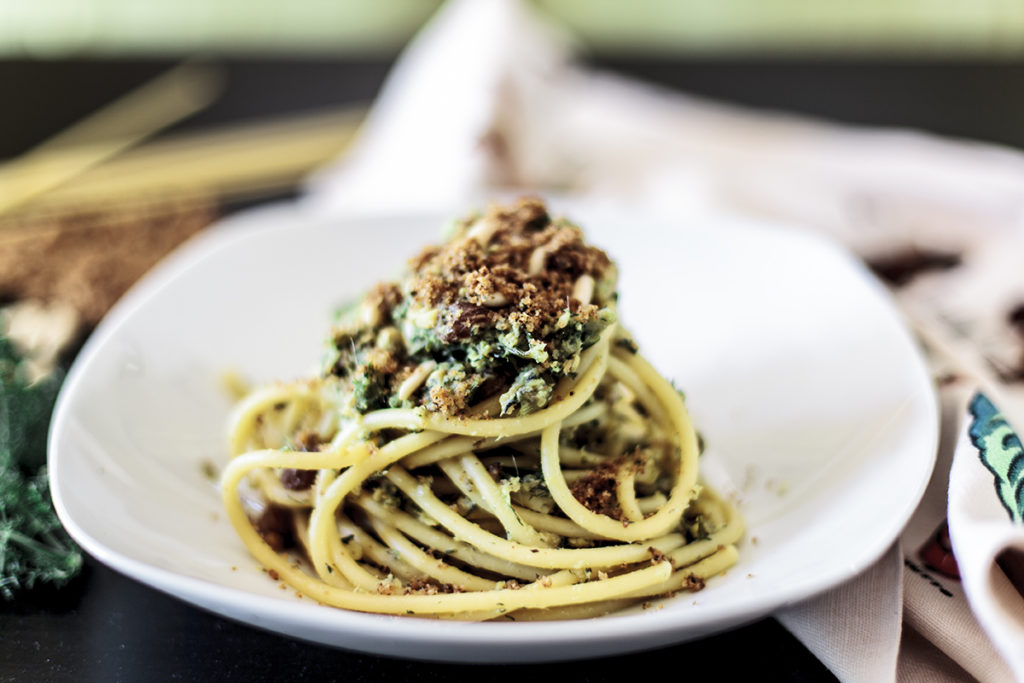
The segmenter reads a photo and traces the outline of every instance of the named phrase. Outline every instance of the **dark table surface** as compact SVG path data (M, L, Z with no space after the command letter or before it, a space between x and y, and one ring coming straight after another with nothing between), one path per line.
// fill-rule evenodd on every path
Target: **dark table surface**
M0 681L276 680L437 681L481 677L494 681L529 679L599 681L667 673L681 678L704 673L773 680L817 681L834 679L825 667L775 621L767 618L723 634L646 653L579 662L491 667L418 662L364 655L296 641L216 617L115 573L90 558L81 577L61 591L38 589L11 603L0 602ZM758 107L799 112L852 123L919 128L943 134L1024 147L1024 62L857 62L790 60L615 59L595 60L599 65L672 88ZM172 64L173 60L72 60L50 61L0 60L0 158L14 156ZM216 103L177 128L192 128L347 103L370 102L390 67L385 60L226 60L227 88Z

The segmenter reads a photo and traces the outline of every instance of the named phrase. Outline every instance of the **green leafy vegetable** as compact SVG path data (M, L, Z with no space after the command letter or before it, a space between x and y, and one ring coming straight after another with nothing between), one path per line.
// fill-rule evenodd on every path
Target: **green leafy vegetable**
M0 335L0 595L11 600L19 590L32 588L38 581L61 585L76 575L82 564L81 553L61 526L51 504L45 462L46 438L50 415L60 382L60 377L52 376L32 384L27 380L20 358L8 340Z

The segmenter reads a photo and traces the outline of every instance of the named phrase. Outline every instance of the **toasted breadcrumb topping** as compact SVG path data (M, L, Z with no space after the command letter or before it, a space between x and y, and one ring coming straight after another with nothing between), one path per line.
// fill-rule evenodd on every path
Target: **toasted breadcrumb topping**
M617 479L620 469L624 467L639 471L643 463L632 454L628 454L602 463L574 482L570 488L574 498L592 512L605 515L624 522L628 521L619 505L616 489Z
M579 315L582 321L593 319L600 307L573 297L574 286L581 276L588 275L599 281L613 264L601 249L584 244L582 230L564 219L551 219L543 202L537 199L520 199L513 207L492 206L484 215L464 220L458 225L456 237L446 245L427 248L409 262L414 275L407 285L417 303L423 307L456 306L460 308L452 327L458 327L460 318L474 318L477 324L496 321L503 317L520 324L530 333L554 325L566 309ZM486 243L472 233L481 225L488 225ZM543 264L539 272L531 272L531 262Z
M351 412L364 413L378 408L419 406L447 415L460 415L485 398L500 394L501 414L524 414L548 404L556 381L576 369L581 351L596 341L603 329L613 321L617 270L604 252L584 242L581 229L564 218L552 218L542 200L526 197L509 206L497 206L455 222L449 242L427 248L410 261L406 276L399 282L386 282L373 287L333 333L331 352L325 367L326 374L341 379L351 400Z

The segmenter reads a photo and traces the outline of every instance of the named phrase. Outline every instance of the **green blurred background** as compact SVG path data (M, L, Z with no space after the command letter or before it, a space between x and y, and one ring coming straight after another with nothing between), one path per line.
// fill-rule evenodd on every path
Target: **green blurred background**
M613 55L742 55L961 58L1015 58L1024 54L1024 3L1020 0L555 0L533 0L547 14L569 26L591 52ZM435 0L0 0L0 57L46 57L191 54L198 51L227 55L326 56L393 55L442 2Z

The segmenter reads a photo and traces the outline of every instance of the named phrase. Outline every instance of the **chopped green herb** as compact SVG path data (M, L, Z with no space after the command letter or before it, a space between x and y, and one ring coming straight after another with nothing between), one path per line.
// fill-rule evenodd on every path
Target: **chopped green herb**
M614 342L617 347L623 349L629 353L635 355L638 351L638 346L632 339L624 337L618 339Z
M212 482L216 482L218 478L218 474L216 466L208 460L205 460L200 463L201 472L206 479Z
M81 553L61 526L50 501L47 473L45 464L46 438L50 415L60 383L60 376L51 376L35 383L29 383L19 357L8 340L0 335L0 595L11 600L18 591L31 588L39 582L62 585L77 574L82 564Z
M400 281L378 284L340 318L332 335L323 371L351 399L344 408L345 413L361 414L383 408L421 408L449 415L459 414L501 390L502 415L524 415L547 406L560 379L577 373L581 352L599 340L601 333L614 323L615 268L603 252L584 243L580 229L564 219L553 219L539 206L526 200L513 211L468 217L454 225L452 242L426 250L414 260ZM429 367L427 378L417 369ZM486 241L477 239L486 227Z

